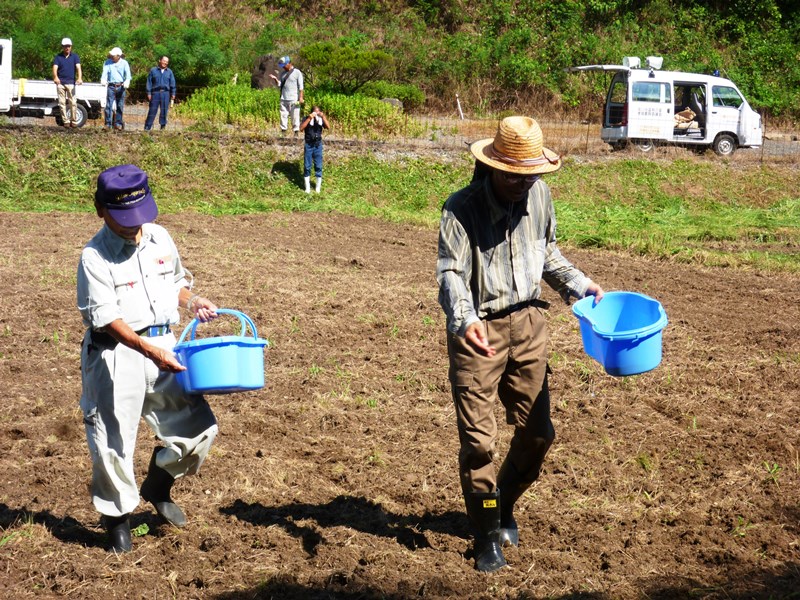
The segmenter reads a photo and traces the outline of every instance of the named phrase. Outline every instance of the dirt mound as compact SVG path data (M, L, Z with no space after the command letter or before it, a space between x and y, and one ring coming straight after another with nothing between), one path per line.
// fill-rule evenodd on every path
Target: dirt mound
M488 577L474 572L456 467L457 437L446 374L444 320L435 298L436 231L335 215L285 214L216 218L187 214L163 217L204 295L250 315L269 342L267 388L256 392L211 398L221 432L201 475L178 482L174 495L191 520L185 531L162 525L144 502L134 516L134 552L118 558L103 551L104 537L87 494L90 466L79 408L81 323L75 304L75 269L80 249L101 223L94 216L62 214L0 214L4 232L0 252L3 413L0 417L0 586L5 597L146 598L390 598L788 598L800 588L800 462L798 437L800 372L799 278L740 271L712 270L605 253L564 249L567 255L608 289L638 290L660 299L669 316L662 366L644 375L619 380L608 376L581 351L577 321L548 289L554 420L558 436L539 480L519 502L520 547L506 552L511 567ZM142 425L136 462L142 477L155 440ZM498 453L503 457L511 432L504 428Z

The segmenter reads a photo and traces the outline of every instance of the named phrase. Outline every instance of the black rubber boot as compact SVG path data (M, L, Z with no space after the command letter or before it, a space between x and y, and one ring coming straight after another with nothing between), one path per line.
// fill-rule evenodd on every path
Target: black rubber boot
M505 546L510 545L519 546L519 536L518 527L512 511L516 503L523 494L538 478L543 460L552 443L552 439L536 438L530 446L530 454L533 459L529 472L524 474L519 472L507 455L497 474L497 486L502 498L500 517L501 524L500 537L501 544Z
M170 491L175 479L165 470L156 465L156 455L163 448L157 447L152 454L147 476L141 486L140 493L143 498L154 506L157 512L164 520L177 527L183 527L187 524L185 515L178 505L171 500Z
M130 524L128 514L118 517L104 516L103 521L108 534L110 545L109 551L120 553L130 552L132 548Z
M531 482L524 482L522 477L507 457L498 471L497 480L497 487L501 494L502 500L500 512L500 543L504 546L513 545L518 547L519 541L518 527L513 515L514 505L531 484Z
M465 495L465 504L474 535L474 553L476 569L482 572L490 572L498 570L507 564L500 545L500 491L486 493L476 492L470 492Z

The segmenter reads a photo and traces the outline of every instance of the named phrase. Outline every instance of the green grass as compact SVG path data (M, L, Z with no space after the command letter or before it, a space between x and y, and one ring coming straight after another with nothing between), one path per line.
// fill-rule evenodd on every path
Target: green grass
M176 108L176 114L196 121L194 128L199 131L213 129L221 125L230 125L257 130L264 128L276 129L279 121L279 93L277 88L255 90L244 84L228 84L199 89ZM377 99L359 95L346 95L314 90L308 90L301 111L304 117L314 105L319 105L329 118L332 127L338 134L353 137L382 138L398 134L414 135L423 129L395 107Z
M302 190L302 147L276 146L266 138L187 133L152 136L133 134L113 137L113 152L109 152L109 138L100 131L83 131L78 135L60 137L0 127L0 211L63 212L93 212L92 200L97 173L121 161L137 164L150 174L151 186L162 213L194 211L205 214L228 215L282 211L336 212L436 228L444 199L471 179L472 162L465 152L450 156L413 158L405 151L392 158L390 142L378 152L370 149L341 151L332 158L330 147L326 156L323 193L307 195ZM800 273L800 172L792 167L737 165L711 158L673 161L617 160L577 163L567 161L563 170L546 177L553 193L558 221L558 235L561 245L625 252L684 262Z

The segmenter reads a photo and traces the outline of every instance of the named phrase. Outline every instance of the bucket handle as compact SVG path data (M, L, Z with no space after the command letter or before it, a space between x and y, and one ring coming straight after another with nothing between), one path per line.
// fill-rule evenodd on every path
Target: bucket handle
M235 316L239 318L241 325L241 330L240 337L244 337L247 329L249 327L253 334L254 339L258 338L256 327L251 319L245 313L231 309L217 309L216 313L219 315L222 314L227 314ZM197 326L201 322L195 317L186 327L178 340L178 344L183 343L184 340L189 332L191 331L190 341L195 340Z
M609 331L603 330L597 327L595 323L591 322L588 318L584 317L589 323L594 333L611 341L636 340L650 336L664 329L668 322L664 309L659 307L659 313L660 317L658 321L648 327L640 329L634 333Z

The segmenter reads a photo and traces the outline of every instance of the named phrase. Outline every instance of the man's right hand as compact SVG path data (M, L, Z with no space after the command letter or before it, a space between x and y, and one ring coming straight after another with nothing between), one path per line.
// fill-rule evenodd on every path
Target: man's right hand
M469 344L481 353L488 357L492 357L496 354L496 350L493 346L489 345L488 339L484 332L484 326L482 321L477 321L468 326L465 333L465 338Z
M151 345L148 350L147 355L159 369L159 370L173 372L185 371L186 367L180 364L174 354L168 350L155 346Z

